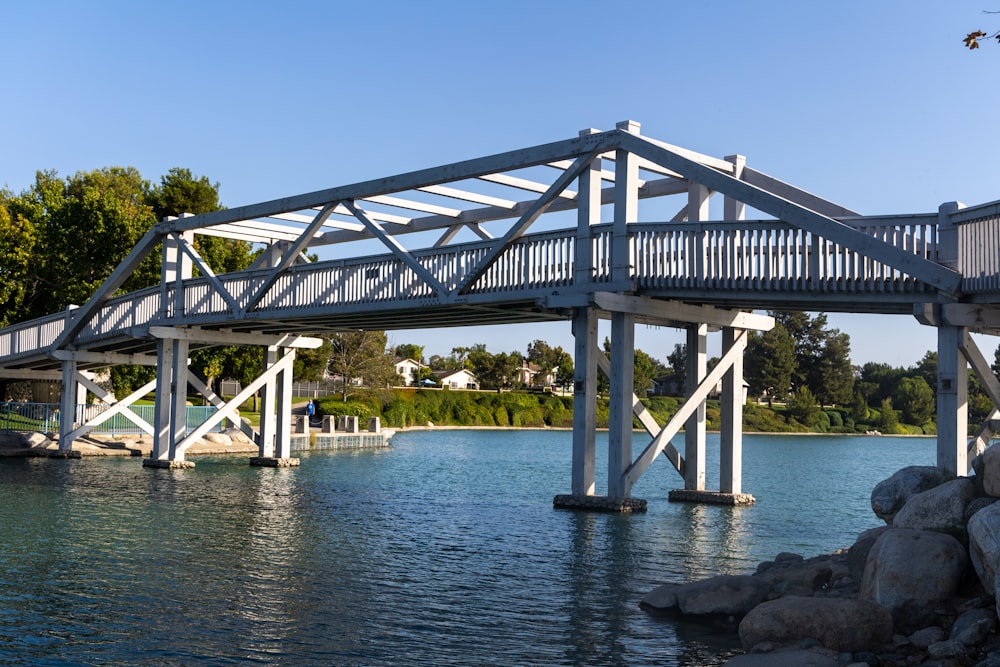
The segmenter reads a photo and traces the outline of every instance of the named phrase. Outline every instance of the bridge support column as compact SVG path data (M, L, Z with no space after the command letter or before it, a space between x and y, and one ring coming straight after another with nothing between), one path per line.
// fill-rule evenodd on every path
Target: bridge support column
M611 363L608 450L608 497L613 498L626 498L630 496L631 485L624 475L632 460L632 453L634 362L634 316L626 313L613 313L611 325Z
M967 361L961 350L967 331L964 327L940 324L937 328L938 337L937 441L937 466L962 477L968 473L967 447L968 439L968 372Z
M178 448L178 444L183 440L186 434L186 406L188 375L188 358L189 344L186 340L170 338L159 338L157 346L157 381L155 393L155 428L151 457L143 461L144 467L167 468L194 468L194 463L185 460L183 450Z
M574 318L573 327L575 342L574 374L572 480L571 487L573 496L593 496L595 491L596 411L597 385L597 328L598 318L592 308L580 308Z
M747 339L745 335L739 337L735 328L723 328L723 350L738 349L732 365L722 378L721 411L720 458L720 492L724 494L741 494L742 467L742 435L743 379L743 362Z
M706 403L701 401L685 424L685 456L684 489L689 490L704 490L706 482ZM687 327L686 364L686 395L691 396L707 373L707 324L695 324Z
M276 373L268 373L286 357L291 357L290 361L294 359L295 349L273 346L268 346L265 351L264 372L269 377L261 390L261 431L258 456L251 459L250 464L256 466L279 467L289 467L299 465L299 458L291 458L292 410L292 365L288 363L283 364Z
M86 388L78 382L77 377L78 364L73 360L63 360L62 365L62 376L59 431L59 453L66 453L72 451L73 440L70 434L74 431L77 423L77 405L86 405Z

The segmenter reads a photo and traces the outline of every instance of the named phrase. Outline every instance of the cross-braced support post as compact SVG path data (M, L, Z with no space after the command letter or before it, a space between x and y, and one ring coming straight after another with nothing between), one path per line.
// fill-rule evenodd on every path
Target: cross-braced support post
M575 339L573 421L573 441L571 489L574 496L592 496L595 492L596 412L597 384L597 316L592 308L580 308L574 318L573 329Z
M706 403L701 401L685 424L685 459L684 489L689 490L704 490L706 482ZM707 372L707 324L692 324L687 329L686 366L686 395L692 396Z
M77 381L77 363L73 360L65 360L61 362L62 370L62 385L60 409L59 442L59 450L64 453L72 450L73 439L71 435L77 425L77 406L86 404L86 388Z
M258 457L252 458L250 464L258 466L283 467L299 465L299 459L291 457L292 409L292 364L295 354L294 348L267 346L265 352L263 377L267 378L261 389L261 427Z
M961 350L967 331L964 327L941 324L938 328L938 380L937 403L937 466L956 475L965 475L968 471L967 449L968 419L968 373L966 360Z

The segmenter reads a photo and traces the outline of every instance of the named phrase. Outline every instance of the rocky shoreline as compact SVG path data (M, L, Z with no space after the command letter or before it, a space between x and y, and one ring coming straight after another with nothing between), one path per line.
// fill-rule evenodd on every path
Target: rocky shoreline
M649 613L725 626L738 635L744 654L730 659L726 667L805 665L816 667L865 666L1000 667L1000 640L998 614L1000 552L1000 448L990 448L973 462L974 475L959 478L932 467L908 466L874 487L870 498L873 513L883 524L861 533L853 545L836 553L809 558L787 552L759 565L753 574L719 576L696 582L659 586L641 599L640 606Z

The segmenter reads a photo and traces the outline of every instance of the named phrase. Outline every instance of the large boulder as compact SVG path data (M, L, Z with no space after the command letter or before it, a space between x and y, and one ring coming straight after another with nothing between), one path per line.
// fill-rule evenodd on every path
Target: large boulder
M988 447L977 459L976 472L981 481L984 493L992 497L1000 497L1000 448L994 447Z
M926 625L933 620L935 603L949 598L957 592L968 563L968 557L962 544L952 536L936 532L894 528L883 533L871 548L861 584L860 597L879 604L889 611L898 629L903 632L910 632Z
M720 615L741 617L766 598L770 587L769 581L748 576L719 576L686 584L668 585L658 587L645 596L640 602L640 608L656 613L679 613L692 616L715 616Z
M770 583L769 599L791 595L808 596L819 593L826 594L832 592L833 588L850 577L846 554L835 554L804 559L800 556L796 558L782 557L790 555L780 554L776 561L761 563L758 567L757 573L753 575Z
M893 621L889 611L872 601L849 599L788 596L758 605L745 616L739 626L740 641L746 651L763 642L789 644L805 639L814 639L830 650L855 652L880 647L892 640Z
M982 585L987 592L991 592L995 589L998 569L1000 565L1000 503L994 503L984 508L972 515L967 524L970 560Z
M866 530L860 534L853 545L848 549L847 556L847 562L851 576L855 581L860 583L863 577L864 570L870 550L880 535L891 528L890 526L879 526Z
M944 483L926 491L910 496L894 516L892 523L893 528L906 528L918 530L926 530L946 533L964 541L966 537L965 512L968 504L973 500L975 493L975 484L971 478L961 477Z
M934 466L910 466L902 469L876 485L871 494L871 506L875 514L887 523L891 524L894 516L911 496L921 493L952 479L956 476Z

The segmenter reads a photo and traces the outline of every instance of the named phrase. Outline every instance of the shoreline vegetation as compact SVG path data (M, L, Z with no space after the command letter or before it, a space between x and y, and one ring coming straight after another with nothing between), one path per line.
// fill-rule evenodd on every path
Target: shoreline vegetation
M413 389L407 388L352 396L345 402L338 395L314 399L318 416L357 416L363 422L372 417L378 417L383 427L401 430L416 428L514 428L571 429L573 425L573 397L548 393L532 392L485 392ZM928 436L936 435L934 422L918 425L901 423L897 414L887 416L867 407L863 414L854 407L816 408L805 413L790 405L768 405L748 402L743 409L743 429L745 433ZM659 424L667 424L683 403L683 397L656 396L642 399L642 403ZM706 428L710 431L719 431L721 414L717 401L708 400L706 410ZM602 430L608 427L609 409L607 399L599 398L597 404L597 427ZM635 430L643 430L637 418L634 423Z

